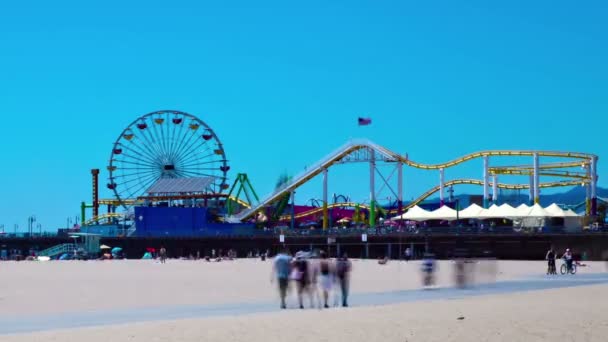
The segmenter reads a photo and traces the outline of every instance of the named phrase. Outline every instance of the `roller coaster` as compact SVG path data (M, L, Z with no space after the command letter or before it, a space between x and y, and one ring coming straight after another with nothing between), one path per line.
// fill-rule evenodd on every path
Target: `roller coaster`
M349 207L368 210L369 225L374 226L377 210L390 214L398 214L427 199L435 193L439 193L440 205L444 204L445 187L464 184L482 186L484 207L498 199L498 189L529 189L531 202L539 203L540 188L584 185L587 189L585 205L588 216L597 213L597 156L589 153L527 150L495 150L475 152L443 163L431 164L420 163L368 140L351 140L296 176L283 178L272 193L260 200L245 173L238 174L232 187L226 182L230 168L223 145L211 127L198 118L188 113L172 110L162 110L140 116L123 130L114 142L107 168L109 175L107 188L115 194L115 199L99 199L99 169L92 170L93 182L93 196L91 204L81 203L81 218L85 224L135 219L129 209L135 206L142 206L152 202L170 202L176 200L199 200L204 206L208 206L208 200L226 214L225 222L255 221L255 217L271 217L272 221L294 220L322 213L324 229L329 225L329 209ZM370 199L366 204L357 203L345 198L339 203L329 204L328 199L328 168L345 163L369 163ZM403 203L403 166L430 171L439 171L439 184L409 203ZM169 193L164 197L154 193L145 195L151 186L163 178L206 178L210 183L205 189L195 195L191 192ZM323 175L323 196L319 207L295 214L295 190L318 175ZM445 170L475 159L483 159L483 179L458 179L446 181L444 176ZM532 163L527 165L495 166L490 164L490 159L500 157L532 157ZM381 192L385 187L389 188L397 199L397 208L392 207L386 210L377 205L377 191ZM507 184L498 182L498 176L529 176L529 182L525 184ZM396 166L391 175L386 179L377 167L376 163L385 163ZM91 220L85 220L86 208L94 209ZM556 181L541 183L540 177L561 178ZM564 160L540 163L540 157ZM379 191L376 187L376 175L384 182ZM392 186L389 182L396 172L398 185ZM107 214L99 214L99 206L108 206ZM116 207L123 207L127 213L115 213ZM284 215L286 208L291 208L291 214ZM272 210L266 209L274 204Z
M393 209L390 213L398 213L422 202L439 191L441 203L444 201L444 189L449 186L465 184L484 186L484 207L490 202L489 187L493 188L493 201L498 195L496 189L530 189L532 202L538 203L541 188L559 187L583 185L587 187L587 213L595 216L596 209L597 165L598 157L594 154L574 152L524 150L495 150L475 152L447 162L434 164L426 164L413 161L406 155L401 155L368 140L351 140L267 196L259 202L233 216L231 220L247 220L266 207L292 193L296 189L318 175L323 174L323 207L301 213L280 216L282 221L293 217L300 218L323 212L323 226L328 227L328 210L336 207L361 206L356 203L345 203L327 204L327 170L334 165L352 162L370 162L370 184L371 196L368 208L370 212L370 225L374 226L376 209L375 184L376 162L392 163L397 164L399 209ZM423 170L440 170L440 184L429 190L407 205L403 206L402 181L402 165ZM444 181L444 170L472 160L483 158L484 180L467 179ZM489 162L490 157L532 157L532 165L490 167ZM498 182L498 175L514 175L529 176L530 180L529 184L506 184ZM540 164L539 157L563 158L569 161ZM539 183L541 177L558 177L566 179L545 183ZM562 170L576 167L583 168L585 172ZM489 177L493 177L492 183Z
M241 221L249 219L269 205L281 202L280 209L274 219L285 222L293 218L300 219L323 213L325 227L328 223L328 211L337 208L359 208L369 211L371 225L375 220L376 204L374 198L367 204L346 201L332 204L327 203L327 170L335 165L353 162L369 162L375 169L375 163L383 162L396 164L398 168L399 190L401 190L402 165L425 170L439 170L441 182L407 204L403 204L401 191L399 191L398 208L388 210L388 214L397 214L419 204L438 192L442 202L444 189L456 185L476 185L484 187L484 200L489 199L489 188L494 188L493 197L497 196L496 189L530 190L534 200L538 201L538 190L543 188L564 187L583 185L588 185L587 213L592 214L594 209L597 156L592 154L584 153L527 150L523 151L514 150L510 151L500 150L475 152L444 163L427 164L411 161L409 157L398 154L367 140L356 140L347 143L305 171L281 185L272 193L260 201L256 196L249 195L246 200L239 198L240 191L231 190L229 194L214 194L219 198L225 198L230 213L237 210L234 206L238 205L242 210L231 217L228 221ZM321 206L296 214L282 214L283 209L292 192L319 174L324 174L324 199L320 201ZM484 158L484 180L466 179L443 180L443 170L479 158ZM523 157L534 157L533 165L500 166L490 167L488 161L489 157ZM131 206L144 205L145 199L99 199L97 205L105 205L109 208L125 205ZM116 213L109 209L108 213L95 216L83 223L87 225L106 221L131 219L127 213ZM514 184L498 183L497 175L510 175L529 176L533 180L528 184ZM543 163L538 162L538 157L549 157L574 159L574 161ZM537 180L541 177L561 177L563 180L541 183ZM583 167L587 172L563 170ZM374 186L373 171L369 185ZM247 177L240 173L237 178ZM83 204L83 218L85 207L91 207ZM489 180L491 174L495 181Z

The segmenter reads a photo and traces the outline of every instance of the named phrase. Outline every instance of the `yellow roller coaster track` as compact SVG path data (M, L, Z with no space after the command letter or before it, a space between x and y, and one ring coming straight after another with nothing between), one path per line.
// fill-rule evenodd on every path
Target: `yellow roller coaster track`
M557 162L550 163L546 163L539 165L539 169L543 170L550 169L561 169L565 168L586 167L591 163L587 160L583 160L581 161ZM490 166L489 169L490 171L495 170L509 169L526 170L533 170L533 165L516 165L514 166L498 166L494 167Z
M589 181L592 179L584 173L579 172L565 171L555 170L553 171L543 171L539 172L539 176L559 177L568 178L572 178ZM515 175L533 175L533 170L527 169L493 169L495 170L490 170L490 174Z
M105 214L99 215L88 220L83 224L86 226L91 225L95 223L96 222L98 222L111 219L122 219L126 216L125 215L124 213L107 213Z
M281 198L284 194L289 193L316 176L324 170L337 163L351 154L360 150L368 149L374 151L378 154L377 158L381 158L388 161L400 162L412 167L427 170L434 170L452 167L471 160L488 156L508 156L513 157L532 156L536 155L544 157L549 157L578 159L577 162L558 163L546 164L541 166L542 169L574 167L589 163L592 158L598 158L593 154L574 152L542 151L526 150L496 150L475 152L453 160L444 163L432 164L424 164L412 161L408 158L374 143L370 141L365 140L363 141L352 141L346 144L313 167L302 174L293 178L292 182L287 184L268 196L258 204L236 215L236 218L242 220L253 216L255 212ZM580 184L582 181L569 181L565 182L559 182L545 183L540 187L546 187L551 186L546 184L555 184L553 186L568 186ZM509 185L503 184L504 188L521 189L525 189L529 185ZM458 183L461 184L477 184L483 182L474 180L466 180L467 183ZM444 185L450 186L449 182Z
M403 210L409 209L419 204L440 190L440 186L437 186L432 188L407 205L403 206ZM581 185L581 181L561 181L557 182L539 183L540 188L560 187ZM445 183L446 188L452 185L476 185L483 186L483 181L471 179L457 179ZM363 204L348 202L343 203L337 203L328 205L328 209L344 207L356 207L357 205L361 208L365 209L369 209L369 206ZM515 190L528 189L530 185L520 184L507 184L499 183L497 188ZM320 213L323 211L323 207L319 207L307 211L296 214L295 218L298 219ZM291 215L284 215L280 217L280 221L286 221L291 219ZM389 210L389 213L396 213L397 209ZM490 187L494 184L490 183Z
M350 202L346 202L342 203L337 203L328 205L327 208L330 209L346 207L351 207L353 208L358 206L363 209L369 209L368 205L358 203ZM323 212L323 207L318 207L295 215L295 218L298 219L316 214ZM284 215L280 217L280 221L286 221L290 219L292 215Z
M571 186L576 186L586 182L570 180L571 181L562 181L542 183L538 184L540 188L562 187ZM415 200L402 208L406 210L420 203L432 195L440 190L440 186L435 186L420 196ZM454 185L477 185L482 186L484 185L483 181L472 179L458 179L445 182L445 186L448 187ZM529 189L529 184L510 184L498 183L496 187L503 189L518 190ZM494 184L490 182L491 188ZM391 212L396 212L396 210L392 210Z

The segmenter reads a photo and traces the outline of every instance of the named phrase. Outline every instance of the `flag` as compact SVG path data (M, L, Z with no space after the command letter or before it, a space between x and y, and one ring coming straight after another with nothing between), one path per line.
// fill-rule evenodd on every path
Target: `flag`
M359 126L363 126L370 125L372 122L371 118L363 118L359 117L358 120L358 124Z

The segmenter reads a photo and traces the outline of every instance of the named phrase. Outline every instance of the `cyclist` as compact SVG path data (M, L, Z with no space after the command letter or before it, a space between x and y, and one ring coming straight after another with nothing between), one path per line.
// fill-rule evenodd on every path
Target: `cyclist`
M567 271L570 273L572 271L573 263L573 256L571 251L569 250L571 249L566 249L566 250L563 256L562 257L566 263Z
M553 246L552 245L546 255L546 260L548 261L548 265L547 274L549 275L553 274L557 274L556 267L556 254L553 248Z

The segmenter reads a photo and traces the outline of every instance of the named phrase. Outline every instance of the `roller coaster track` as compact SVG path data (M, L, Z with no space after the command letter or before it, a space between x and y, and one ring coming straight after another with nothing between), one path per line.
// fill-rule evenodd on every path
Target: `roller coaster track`
M413 201L406 205L404 205L402 210L407 210L419 204L440 190L439 185L430 189ZM454 185L476 185L483 186L483 181L471 179L458 179L445 182L445 186L448 187ZM540 183L539 188L562 187L580 185L580 181L561 181L557 182ZM369 209L369 206L357 203L347 202L345 203L337 203L328 205L328 209L344 207L355 207L358 205L360 208ZM510 184L498 183L498 188L505 189L519 190L522 189L529 189L529 185L525 184ZM322 206L307 211L296 214L295 218L298 219L321 213L323 210ZM291 215L283 215L279 220L284 221L291 219ZM391 213L396 213L398 209L393 209L388 211ZM494 186L491 182L489 186Z
M353 208L358 206L363 209L368 209L369 211L369 206L364 204L357 203L351 202L347 202L343 203L338 203L327 205L328 209L340 208L347 207L351 207ZM298 219L316 214L323 212L323 207L319 207L312 209L295 215L295 218ZM283 215L280 217L280 221L285 221L290 219L292 215Z
M581 172L565 171L560 170L546 171L542 170L538 173L541 176L560 177L567 178L572 178L584 180L588 180L589 178L586 174ZM533 175L533 169L497 169L491 170L490 168L490 174L515 175Z
M111 219L124 219L126 215L125 213L107 213L105 214L99 215L88 220L82 225L86 226L91 225L95 223L96 222L98 222Z
M407 205L403 207L404 210L412 207L420 203L425 200L432 195L440 190L440 186L435 186ZM582 183L579 181L570 180L572 181L561 181L544 183L540 183L539 186L541 188L562 187L579 185ZM483 181L471 179L458 179L445 182L445 186L448 187L454 185L477 185L482 186L484 185ZM530 186L527 184L510 184L498 183L496 187L503 189L518 190L525 189L529 189ZM491 188L493 186L492 182L489 183ZM393 210L390 212L394 212L397 210Z
M259 210L281 198L284 194L289 193L316 176L324 170L346 158L354 152L362 150L375 151L375 159L390 162L400 162L412 167L425 170L434 170L452 167L474 159L481 158L487 156L508 156L515 157L528 156L532 157L536 154L539 156L578 159L577 163L571 163L572 167L582 164L597 156L592 154L575 152L542 151L526 150L495 150L475 152L453 160L444 163L432 164L426 164L415 162L406 157L374 143L368 140L354 140L345 144L300 174L292 178L292 181L284 185L250 208L234 216L236 220L243 220L252 216ZM516 189L520 187L524 188L528 185L509 185ZM568 185L574 185L582 183L573 181ZM467 180L472 184L476 184L474 180ZM557 184L561 184L565 182L557 182ZM430 192L433 193L438 190Z
M580 167L584 167L590 164L588 160L584 160L582 161L556 162L552 163L546 163L539 165L539 169L558 169ZM518 165L516 166L509 166L489 167L489 172L504 170L508 170L512 169L519 170L533 170L533 166L529 165Z

